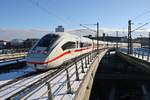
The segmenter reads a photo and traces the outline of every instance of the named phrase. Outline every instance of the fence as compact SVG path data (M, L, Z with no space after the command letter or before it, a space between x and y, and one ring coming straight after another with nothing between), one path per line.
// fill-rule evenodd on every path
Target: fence
M67 65L69 64L63 66L61 71L57 73L51 78L39 86L35 88L29 88L28 91L30 91L30 93L26 94L25 92L19 93L10 98L12 99L16 99L20 98L25 99L41 99L48 98L49 100L53 100L54 98L59 99L64 99L68 98L69 99L73 99L73 98L86 74L88 71L90 67L90 64L92 64L94 60L97 56L98 51L92 51L92 52L85 54L79 57L74 59L69 62L71 64ZM24 93L24 95L21 94ZM31 89L31 91L29 90L30 89Z
M131 55L140 59L145 60L149 62L150 60L150 52L147 50L140 49L142 50L138 49L137 50L133 50L133 54L131 54ZM118 49L122 52L126 53L127 55L127 49L123 48Z

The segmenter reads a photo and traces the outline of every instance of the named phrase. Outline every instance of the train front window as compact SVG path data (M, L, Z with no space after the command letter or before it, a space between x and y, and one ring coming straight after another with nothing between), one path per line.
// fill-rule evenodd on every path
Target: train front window
M53 34L49 34L47 35L46 35L41 39L40 40L37 45L37 46L42 47L47 47L51 46L54 42L55 41L57 40L58 36L58 35Z

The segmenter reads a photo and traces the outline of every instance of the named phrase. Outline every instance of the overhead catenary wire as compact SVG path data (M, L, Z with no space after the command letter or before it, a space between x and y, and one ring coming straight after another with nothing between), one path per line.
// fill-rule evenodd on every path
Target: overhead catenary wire
M142 25L131 31L132 32L133 32L139 29L148 24L149 23L146 23Z
M93 32L97 32L97 31L86 26L82 24L79 25Z
M39 2L32 0L26 0L28 1L32 4L36 6L37 7L51 16L52 16L65 23L66 24L70 25L71 23L67 20L57 15L48 9L39 4Z
M131 19L131 20L135 20L141 17L142 17L147 14L150 13L150 10L148 10L132 18Z

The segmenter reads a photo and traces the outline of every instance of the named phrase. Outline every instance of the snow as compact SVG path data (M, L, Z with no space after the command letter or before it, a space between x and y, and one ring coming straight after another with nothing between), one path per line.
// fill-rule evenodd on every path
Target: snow
M45 72L47 73L37 74L39 75L33 75L22 79L16 82L11 84L12 85L8 85L0 89L0 98L2 99L6 99L8 97L21 90L24 88L25 88L31 84L37 81L38 80L39 80L44 77L44 76L49 74L49 72ZM51 72L53 72L52 70Z
M29 67L26 67L22 69L16 71L14 70L8 73L4 73L0 74L0 85L1 85L8 82L9 81L10 81L16 78L24 75L30 72L35 71L33 69Z

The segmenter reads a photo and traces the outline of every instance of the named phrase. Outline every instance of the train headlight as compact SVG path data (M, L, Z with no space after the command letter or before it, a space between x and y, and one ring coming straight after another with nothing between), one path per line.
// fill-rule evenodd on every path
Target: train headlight
M43 67L46 68L47 68L48 64L43 64Z

